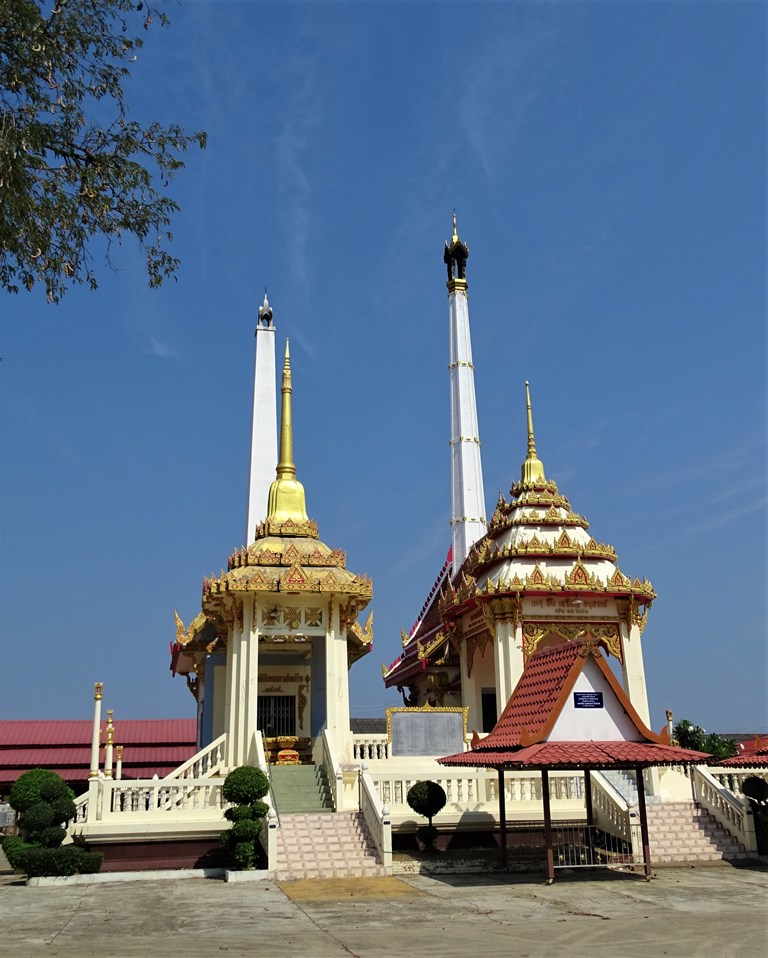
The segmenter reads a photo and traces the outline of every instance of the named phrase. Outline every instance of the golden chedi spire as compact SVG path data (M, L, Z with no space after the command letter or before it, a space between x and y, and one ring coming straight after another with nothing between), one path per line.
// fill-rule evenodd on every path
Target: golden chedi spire
M272 484L269 491L267 524L281 524L288 521L307 523L308 519L305 502L305 493L302 485L296 478L296 470L293 458L292 407L292 389L289 344L287 339L286 344L281 391L282 395L280 439L280 456L276 471L276 479Z
M467 288L466 271L466 263L469 253L469 247L461 241L458 234L456 213L453 211L453 230L450 243L445 242L444 259L448 274L447 286L450 294L458 290L466 292Z
M521 483L524 485L536 483L542 483L546 481L543 464L537 456L534 433L529 384L526 380L525 385L526 392L527 426L528 437L527 442L527 455L521 470Z

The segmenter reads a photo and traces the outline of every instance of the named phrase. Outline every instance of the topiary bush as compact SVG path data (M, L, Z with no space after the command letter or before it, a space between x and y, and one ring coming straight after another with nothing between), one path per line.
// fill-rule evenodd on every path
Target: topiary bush
M269 779L260 769L249 766L240 766L228 775L222 787L222 794L225 800L234 804L224 812L225 818L233 823L231 828L221 834L220 841L229 854L232 861L238 869L245 870L253 868L255 864L257 848L256 842L269 806L261 800L269 791Z
M437 783L428 780L416 782L407 792L407 802L413 811L427 818L429 822L428 826L417 829L417 836L429 849L433 848L438 833L432 822L433 817L446 805L446 794L442 787Z
M25 871L29 877L74 875L99 872L104 855L88 852L82 847L72 845L61 847L66 835L66 824L75 814L74 793L58 775L50 770L37 768L21 775L12 786L9 793L9 803L19 814L20 836L8 836L3 842L3 849L12 867Z
M22 856L26 850L36 847L26 842L18 835L8 835L3 840L2 845L3 851L10 865L14 869L22 869Z

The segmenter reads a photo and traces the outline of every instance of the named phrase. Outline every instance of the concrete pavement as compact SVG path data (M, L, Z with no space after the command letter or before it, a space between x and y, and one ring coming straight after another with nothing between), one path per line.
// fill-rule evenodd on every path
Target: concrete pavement
M470 876L389 878L348 881L230 884L212 880L197 880L35 888L9 884L0 886L0 957L25 958L52 956L59 958L133 958L158 955L167 958L208 958L219 955L300 958L399 958L403 956L509 956L535 958L556 954L594 958L742 958L765 954L768 947L768 869L721 867L660 869L652 882L613 873L569 874L548 888L538 876Z

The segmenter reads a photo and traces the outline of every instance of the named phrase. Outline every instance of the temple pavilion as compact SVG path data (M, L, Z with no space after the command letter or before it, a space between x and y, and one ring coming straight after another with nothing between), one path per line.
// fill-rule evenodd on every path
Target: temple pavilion
M591 535L587 519L574 511L554 480L548 477L537 453L529 383L525 383L527 449L519 480L511 486L509 499L500 495L489 523L485 520L469 319L466 265L469 249L458 237L455 216L453 235L445 250L448 278L451 356L452 546L412 631L402 633L402 653L383 673L385 685L400 690L409 706L466 706L469 726L477 731L490 733L535 651L593 635L620 665L626 693L643 722L650 723L641 637L656 593L646 579L631 578L620 569L614 548Z
M203 580L202 610L186 629L177 614L177 638L172 649L172 671L185 676L197 702L200 748L223 736L226 742L224 768L258 764L257 737L263 735L268 760L288 764L318 760L318 741L324 730L339 761L351 759L348 669L371 649L372 613L363 628L356 619L372 598L372 581L346 569L346 553L320 541L316 522L307 516L304 486L298 481L293 457L292 388L289 348L286 342L281 391L282 395L279 460L265 499L266 515L251 528L250 542L228 557L227 570ZM258 377L263 364L257 347L249 518L256 516L262 444L259 420L259 391L270 394ZM272 314L266 300L260 312L260 329L271 329Z

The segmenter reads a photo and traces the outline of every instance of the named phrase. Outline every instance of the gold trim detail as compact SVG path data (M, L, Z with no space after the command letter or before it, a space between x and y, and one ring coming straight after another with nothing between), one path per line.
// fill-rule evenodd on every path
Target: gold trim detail
M466 738L467 728L468 707L433 707L428 704L422 706L404 707L389 707L386 709L387 731L388 742L391 744L392 738L392 714L397 713L427 713L431 714L440 713L461 713L463 717L463 737Z
M322 626L322 609L320 608L314 607L305 609L305 624L309 627Z

